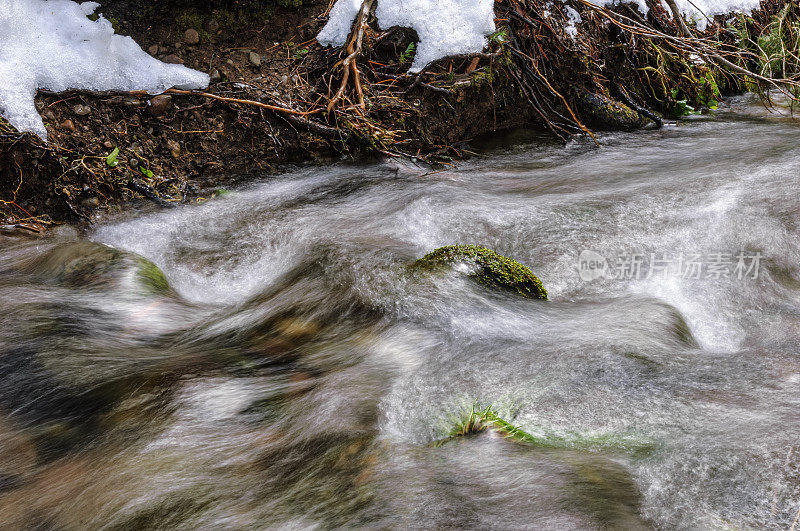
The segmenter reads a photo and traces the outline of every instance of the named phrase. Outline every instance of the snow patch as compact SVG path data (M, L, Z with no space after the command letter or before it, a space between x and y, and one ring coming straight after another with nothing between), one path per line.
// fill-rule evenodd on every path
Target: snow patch
M209 81L208 75L180 65L165 64L148 55L129 37L115 35L111 24L101 16L95 22L87 19L100 5L95 2L77 3L71 0L0 0L0 114L20 131L32 131L46 141L47 132L33 102L38 87L58 92L70 89L97 91L120 91L143 90L153 93L158 93L175 86L186 89L207 88Z
M587 0L593 4L602 7L610 7L622 3L626 3L630 2L636 5L641 13L646 15L648 13L649 9L646 4L646 0Z
M710 18L712 21L714 16L731 13L740 13L749 14L754 10L758 9L760 5L760 0L674 0L678 9L684 16L689 24L695 24L698 29L702 31L707 27ZM665 2L662 0L662 5L671 16L671 12Z
M581 23L582 19L579 13L574 9L568 6L565 6L565 12L567 16L569 22L565 27L565 31L573 40L577 35L578 31L577 28L577 24Z
M451 55L475 53L482 51L486 44L486 37L495 31L493 5L495 0L377 0L376 14L380 27L384 29L394 26L412 28L417 31L420 41L411 71L416 73L433 61ZM759 0L675 0L678 9L686 18L689 24L694 24L701 31L706 28L708 20L716 15L737 12L748 14L759 7ZM355 19L361 7L362 0L337 0L330 13L329 21L316 38L321 44L340 46L345 44ZM646 15L649 11L645 0L588 0L596 6L607 7L630 1L636 5L641 13ZM574 39L577 35L577 24L581 22L580 14L569 6L564 6L569 20L564 30ZM546 5L544 16L550 16L550 5ZM664 4L666 11L671 13L668 7Z
M410 72L417 72L435 60L452 55L477 53L482 51L486 45L486 38L496 30L494 22L494 0L378 0L376 15L380 27L385 29L395 26L415 29L420 39ZM341 46L345 44L354 21L361 6L361 0L338 0L331 11L329 20L316 39L323 45Z
M708 23L714 16L731 13L740 13L749 14L760 7L760 0L675 0L676 6L689 25L694 25L701 31L705 30ZM587 0L593 4L603 7L617 5L626 0ZM645 0L631 0L637 5L640 12L646 15L648 10ZM661 0L661 4L671 18L672 13L666 2Z

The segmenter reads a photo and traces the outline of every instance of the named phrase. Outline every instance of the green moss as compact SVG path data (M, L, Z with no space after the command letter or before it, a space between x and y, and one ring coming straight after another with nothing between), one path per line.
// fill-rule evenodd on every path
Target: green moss
M473 86L480 87L486 85L490 85L496 80L496 75L491 66L485 70L476 74L471 81Z
M120 20L115 17L109 17L108 20L112 26L112 27L116 33L120 33L121 29L121 24Z
M638 457L650 455L657 447L656 441L636 434L620 434L616 433L594 434L570 432L557 433L550 430L540 430L540 434L533 434L523 430L500 417L498 413L489 406L483 409L473 404L471 411L456 422L445 438L433 442L433 446L438 447L456 438L476 434L491 428L500 435L518 442L545 448L591 451L612 450L626 453Z
M632 130L645 126L646 122L638 113L627 106L617 101L600 94L595 94L583 91L578 97L579 106L584 118L591 126L616 130Z
M203 41L207 40L210 36L203 28L205 19L203 14L199 13L197 10L191 9L193 10L182 11L176 18L177 30L177 34L176 36L179 40L183 38L185 31L189 29L193 29L197 31L200 38Z
M218 22L221 30L225 33L232 33L253 25L265 22L273 17L275 10L275 6L287 8L296 8L302 5L302 0L276 0L272 2L265 2L266 6L257 1L241 4L237 9L216 9L212 11L211 17Z
M525 297L543 300L547 300L547 293L541 282L529 268L510 258L502 256L492 250L474 245L456 245L438 248L415 262L414 268L432 269L443 266L464 263L477 266L478 270L472 274L479 282L490 286L513 291Z
M144 287L152 294L163 294L169 291L169 285L165 275L154 263L142 257L138 257L138 266L137 277Z

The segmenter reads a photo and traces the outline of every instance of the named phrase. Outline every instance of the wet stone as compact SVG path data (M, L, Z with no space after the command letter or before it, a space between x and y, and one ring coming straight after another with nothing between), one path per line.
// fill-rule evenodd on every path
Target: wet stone
M157 96L153 97L150 101L149 111L152 116L156 117L161 116L170 108L171 104L171 96L162 94Z

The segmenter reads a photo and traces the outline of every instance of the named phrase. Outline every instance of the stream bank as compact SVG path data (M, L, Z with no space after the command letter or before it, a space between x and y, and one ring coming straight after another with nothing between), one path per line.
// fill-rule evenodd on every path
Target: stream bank
M313 40L324 24L328 3L316 0L271 2L225 1L199 7L195 3L176 0L155 4L138 0L107 0L99 10L121 34L132 36L145 50L165 62L179 62L212 75L207 95L92 94L75 92L57 94L40 91L35 102L47 125L49 145L30 135L20 135L0 119L0 224L21 224L23 231L36 232L56 222L88 224L126 209L134 201L163 206L205 200L248 178L280 171L290 165L323 164L336 160L405 157L440 164L469 156L471 140L504 130L532 127L564 140L599 129L636 129L652 122L652 116L682 116L690 108L712 107L723 95L750 88L716 66L689 60L685 49L665 49L656 40L627 35L597 12L583 10L585 20L575 28L569 13L581 3L557 5L515 0L497 4L498 33L490 37L486 53L438 61L419 76L406 75L414 50L415 33L406 29L369 27L359 65L367 103L361 111L345 93L344 103L328 114L323 109L341 81L341 51L322 47ZM783 2L768 2L747 21L756 36L783 7ZM654 5L643 22L663 32L676 32L664 8ZM732 38L721 22L709 25L705 33L724 43ZM614 9L632 16L627 6Z

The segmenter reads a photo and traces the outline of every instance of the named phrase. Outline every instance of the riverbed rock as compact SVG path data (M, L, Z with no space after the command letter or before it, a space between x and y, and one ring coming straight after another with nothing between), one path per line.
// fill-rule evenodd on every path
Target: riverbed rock
M529 268L510 258L501 255L489 249L474 245L455 245L438 248L415 262L414 269L433 270L462 264L468 267L468 275L483 284L488 286L511 291L528 298L547 300L547 293L541 282Z

